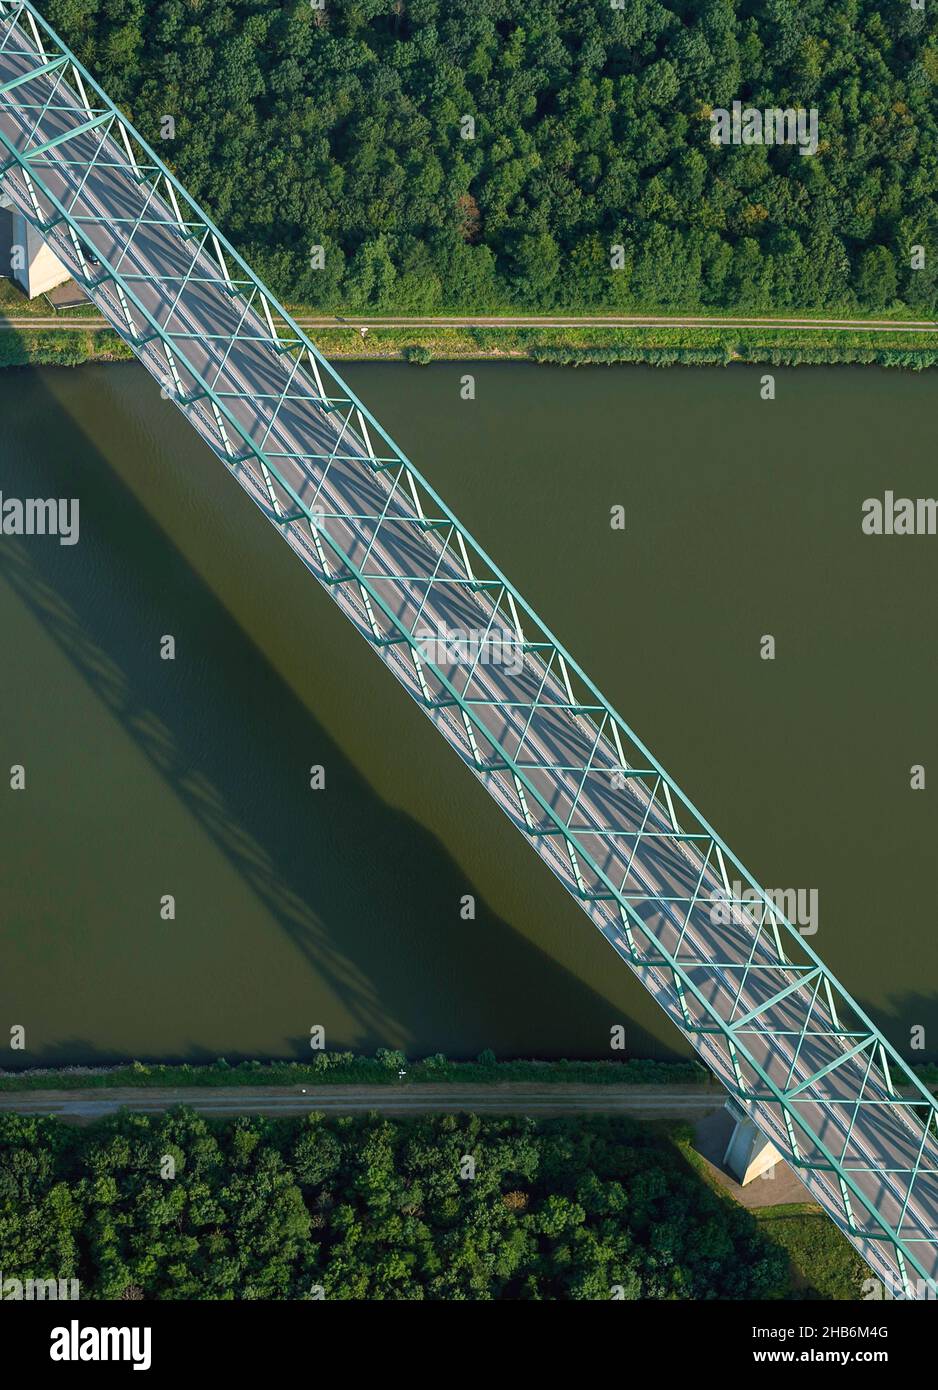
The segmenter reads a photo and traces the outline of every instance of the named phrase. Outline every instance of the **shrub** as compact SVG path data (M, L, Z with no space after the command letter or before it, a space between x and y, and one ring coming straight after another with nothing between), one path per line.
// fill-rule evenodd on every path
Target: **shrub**
M420 344L408 346L404 351L404 357L408 362L419 365L428 365L432 360L432 352L427 346Z

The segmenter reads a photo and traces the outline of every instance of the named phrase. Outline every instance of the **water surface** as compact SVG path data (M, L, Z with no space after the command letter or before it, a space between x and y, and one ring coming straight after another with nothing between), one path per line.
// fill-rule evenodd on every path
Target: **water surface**
M610 1028L625 1022L633 1054L671 1056L685 1046L580 912L141 368L125 365L0 373L0 488L8 496L78 496L82 539L70 549L49 538L0 538L0 767L26 765L26 792L0 791L0 1057L5 1065L127 1057L308 1056L309 1028L324 1025L329 1046L467 1054L607 1056ZM812 943L904 1051L915 1024L926 1026L926 1056L938 1056L938 946L935 929L936 537L864 537L859 508L870 495L933 496L938 378L858 369L777 370L777 400L761 401L758 370L553 369L501 364L349 367L349 380L754 873L770 886L818 890L821 925ZM29 1053L11 1053L2 1043L14 1023L26 1025ZM309 791L310 765L326 767L326 790ZM911 765L926 765L926 791L910 790ZM160 661L160 638L174 635L176 661ZM762 635L775 636L777 660L760 660ZM175 895L176 920L160 919L162 895ZM476 400L461 400L460 378L475 375ZM459 916L464 893L477 901L474 923ZM626 507L626 531L608 525L615 504Z

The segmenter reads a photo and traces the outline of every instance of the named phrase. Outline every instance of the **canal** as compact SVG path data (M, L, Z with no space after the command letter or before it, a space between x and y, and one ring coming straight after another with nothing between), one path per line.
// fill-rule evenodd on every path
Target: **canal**
M609 1056L610 1029L624 1023L631 1055L676 1056L685 1046L583 916L142 369L121 365L0 373L0 489L6 497L78 497L80 542L63 547L52 537L0 536L0 1064L85 1063L123 1058L308 1057L310 1028L323 1025L328 1046L470 1056ZM938 378L853 368L778 370L776 400L762 401L758 369L564 369L481 363L349 366L348 379L756 876L817 906L813 945L911 1060L938 1057L938 935L936 931L938 536L867 536L860 529L865 498L933 496ZM26 1054L5 1045L15 1024L26 1027ZM11 766L25 767L25 791L8 787ZM325 789L310 790L311 766L325 768ZM925 1050L908 1053L914 1028L924 1028ZM465 373L475 377L475 400L462 399ZM925 767L925 790L909 785L916 765ZM165 636L175 639L175 660L160 659ZM175 920L160 916L165 895L175 898ZM475 898L475 920L460 914L465 894Z

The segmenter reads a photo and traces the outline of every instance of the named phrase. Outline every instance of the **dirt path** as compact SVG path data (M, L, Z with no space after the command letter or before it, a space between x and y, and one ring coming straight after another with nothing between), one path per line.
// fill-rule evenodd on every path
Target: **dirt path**
M270 1087L234 1086L229 1087L127 1088L95 1088L0 1092L0 1111L51 1115L80 1123L88 1122L124 1108L156 1114L183 1103L202 1113L222 1116L237 1114L298 1115L309 1112L361 1113L375 1110L397 1115L467 1111L485 1114L569 1115L579 1113L629 1113L642 1118L696 1118L721 1109L726 1096L718 1087L618 1086L614 1085L502 1083L494 1085L405 1083L401 1084Z
M762 327L823 332L831 331L924 334L938 334L938 323L927 320L822 319L748 316L744 317L668 316L577 316L389 317L312 316L301 314L295 317L298 324L307 329L334 329L344 327L356 332L363 328L465 329L475 327L498 328L685 328L740 329ZM0 330L14 331L24 328L65 331L102 329L110 326L103 318L71 316L64 313L56 316L38 315L0 315Z

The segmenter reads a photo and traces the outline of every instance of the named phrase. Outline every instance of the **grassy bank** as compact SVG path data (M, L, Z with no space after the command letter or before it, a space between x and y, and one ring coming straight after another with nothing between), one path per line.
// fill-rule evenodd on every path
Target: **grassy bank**
M503 1082L618 1084L704 1084L710 1076L696 1061L661 1062L649 1060L609 1061L499 1061L490 1053L483 1053L474 1061L451 1061L440 1054L413 1062L397 1051L379 1050L374 1057L357 1056L350 1052L320 1052L309 1062L247 1061L232 1065L223 1059L207 1064L130 1063L111 1067L38 1069L0 1072L0 1091L109 1087L282 1086L309 1084L399 1084L402 1069L408 1082L456 1082L497 1084Z
M734 329L697 327L496 327L371 328L364 340L356 331L341 327L311 330L312 338L328 359L366 361L411 361L418 365L438 361L511 360L553 365L730 365L736 363L772 366L858 364L919 370L938 365L938 345L925 337L879 330L860 332L759 328ZM82 329L80 318L63 320L69 328L42 329L16 326L0 332L0 366L43 365L78 365L85 362L129 360L133 353L111 329Z
M20 328L0 332L0 367L15 367L29 365L75 366L90 361L108 362L132 359L133 355L130 349L116 333L109 329L99 330L84 330L77 328L66 330L51 330Z
M222 1057L210 1063L130 1062L98 1067L29 1068L0 1071L0 1091L126 1087L290 1086L295 1085L432 1083L451 1082L495 1085L508 1082L554 1083L602 1085L718 1085L710 1072L694 1059L683 1061L631 1060L497 1060L491 1052L483 1052L476 1060L451 1060L440 1054L418 1060L408 1059L402 1051L379 1049L372 1058L345 1051L319 1051L309 1062L247 1060L231 1063ZM927 1086L938 1088L938 1065L931 1063L912 1068Z
M399 359L427 362L434 360L525 360L556 365L609 365L617 363L643 363L653 365L729 365L733 363L780 365L858 363L919 369L938 365L938 344L906 333L875 330L860 333L833 329L818 331L767 327L739 329L692 327L595 327L494 327L372 328L363 341L357 333L339 329L318 330L312 335L327 357L368 360Z
M752 1213L759 1229L773 1245L784 1250L789 1258L794 1297L811 1300L856 1300L866 1296L865 1287L873 1277L870 1269L825 1213L811 1204L799 1203L759 1209Z

